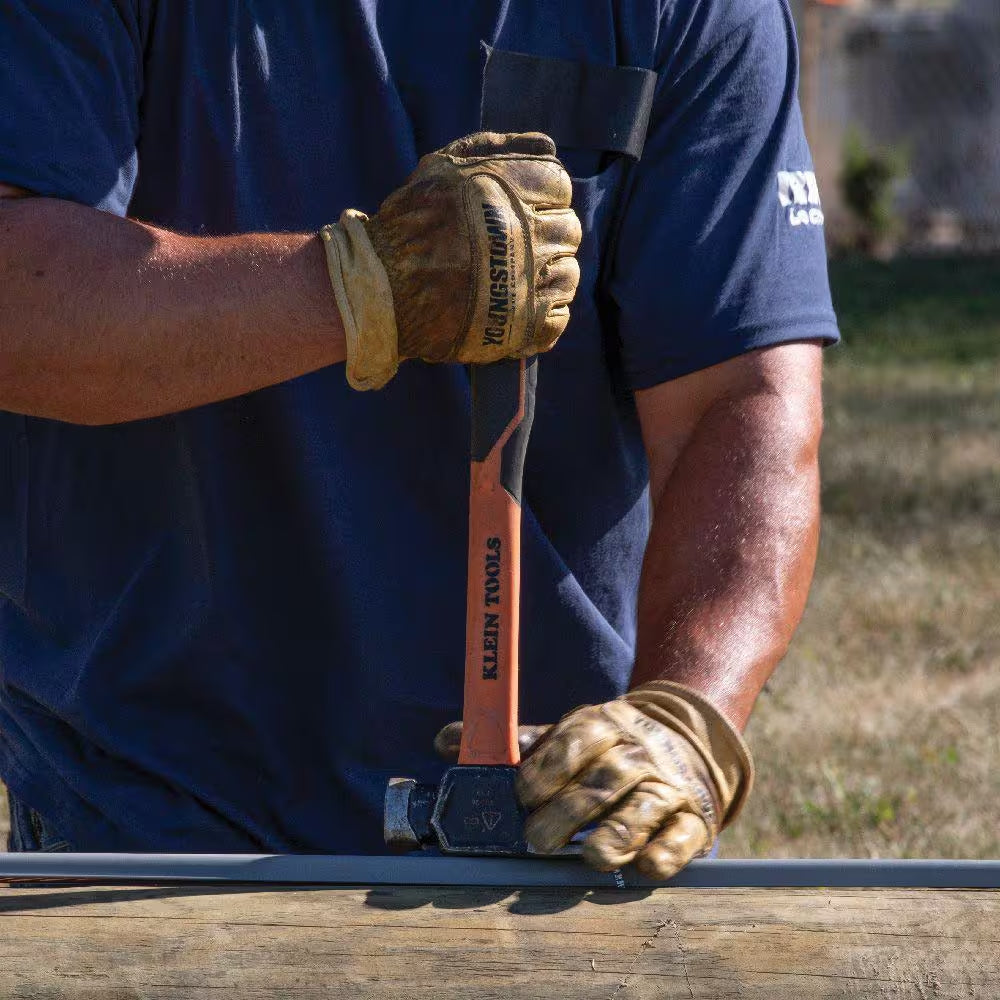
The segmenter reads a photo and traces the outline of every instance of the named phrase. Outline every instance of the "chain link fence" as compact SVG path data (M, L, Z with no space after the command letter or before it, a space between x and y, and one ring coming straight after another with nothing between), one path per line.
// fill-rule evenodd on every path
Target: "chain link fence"
M1000 0L801 0L797 8L802 56L802 98L804 115L821 182L832 243L855 243L858 221L845 196L845 157L849 148L882 158L893 177L886 195L892 215L892 243L905 251L982 252L1000 250Z

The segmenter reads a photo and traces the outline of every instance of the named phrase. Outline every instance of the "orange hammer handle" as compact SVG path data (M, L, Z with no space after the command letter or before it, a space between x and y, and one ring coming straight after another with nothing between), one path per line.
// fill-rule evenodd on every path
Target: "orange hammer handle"
M518 676L521 497L524 458L534 410L537 362L532 359L504 361L472 368L472 429L465 678L462 739L458 763L481 765L516 765L520 759L518 744Z

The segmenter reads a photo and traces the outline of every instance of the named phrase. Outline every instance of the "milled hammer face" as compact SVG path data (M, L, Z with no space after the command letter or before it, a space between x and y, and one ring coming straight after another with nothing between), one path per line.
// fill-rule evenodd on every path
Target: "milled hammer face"
M518 802L515 792L516 767L460 765L447 770L436 789L407 779L394 778L390 781L385 808L385 835L387 845L398 850L414 850L424 846L438 846L443 853L483 856L528 856L529 850L524 834L525 813Z
M525 855L528 851L524 830L525 815L518 802L515 791L516 767L467 765L450 768L442 778L431 822L442 850L447 853L505 856Z

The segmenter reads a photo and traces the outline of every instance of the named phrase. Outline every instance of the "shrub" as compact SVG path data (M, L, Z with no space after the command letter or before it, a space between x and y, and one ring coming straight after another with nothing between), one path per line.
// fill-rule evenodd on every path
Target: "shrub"
M883 253L898 233L899 223L894 206L894 193L896 184L905 173L905 163L902 154L892 149L870 147L857 132L851 131L845 139L840 182L842 197L854 221L854 242L856 249L868 254L879 252Z

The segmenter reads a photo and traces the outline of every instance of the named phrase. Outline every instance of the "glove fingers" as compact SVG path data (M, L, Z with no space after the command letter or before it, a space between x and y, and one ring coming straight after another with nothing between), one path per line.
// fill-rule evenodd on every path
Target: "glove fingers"
M654 834L662 828L671 816L690 805L689 796L662 781L646 781L637 786L610 815L605 818L587 837L583 847L583 857L587 864L598 870L611 871L631 862Z
M576 214L571 209L536 210L533 223L536 259L544 262L554 257L569 253L574 253L579 247L582 240L582 226Z
M559 305L551 307L547 310L543 319L537 323L530 344L530 351L525 351L525 356L530 356L531 353L544 353L552 348L564 332L568 324L570 316L570 310L568 305Z
M572 201L572 183L567 172L557 159L515 158L503 160L503 178L517 194L518 199L533 210L536 221L569 209Z
M538 277L538 289L547 301L551 302L553 308L567 307L573 298L580 279L580 267L574 256L561 256L550 260L540 269Z
M543 316L536 323L529 345L533 351L543 352L552 348L567 327L570 315L570 304L574 297L580 278L580 267L574 256L561 256L551 260L543 266L538 275L538 287L539 297L548 303Z
M444 726L435 737L434 742L435 753L444 760L453 763L458 761L463 730L463 724L460 720ZM523 725L519 727L518 738L519 746L522 756L528 754L545 734L552 728L548 725Z
M636 866L643 875L649 878L661 880L671 878L693 859L709 850L713 839L704 822L692 812L679 812L669 819L636 858Z
M448 724L441 729L434 738L434 749L436 754L443 759L450 762L457 762L463 728L462 722L457 721Z
M620 744L612 747L565 787L530 815L525 825L525 832L528 842L539 852L548 853L562 847L587 824L613 806L642 782L655 774L652 764L643 748L633 744Z
M587 707L576 711L554 726L547 737L520 766L517 782L517 793L525 809L533 810L565 786L583 769L621 741L620 730L596 707Z
M485 131L466 136L454 141L441 149L440 154L460 158L469 158L502 155L546 156L556 156L556 147L551 138L541 132L515 133L500 133Z
M553 729L552 725L520 725L518 732L518 741L520 753L524 757L532 753L545 736Z
M536 243L535 251L536 259L542 262L536 277L536 290L540 300L548 304L545 313L536 327L533 344L543 350L552 346L567 324L569 315L569 306L575 295L580 279L580 267L574 255L582 239L582 229L578 217L568 208L536 214L534 230Z

